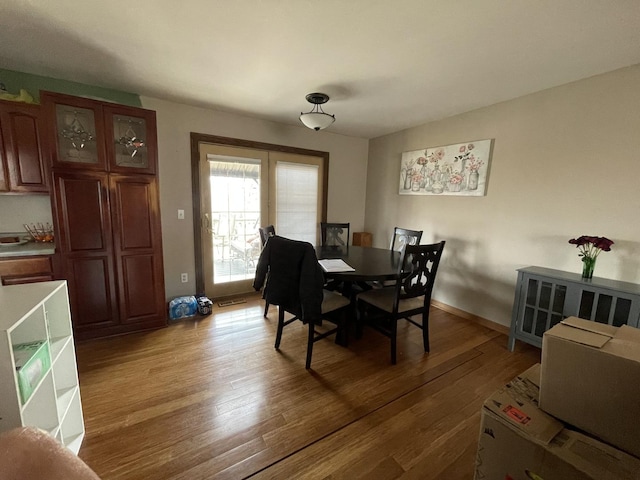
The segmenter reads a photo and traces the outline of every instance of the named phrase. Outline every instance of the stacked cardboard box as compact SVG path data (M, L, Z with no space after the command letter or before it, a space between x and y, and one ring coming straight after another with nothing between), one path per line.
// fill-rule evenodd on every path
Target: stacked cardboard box
M637 453L640 443L640 331L629 327L616 328L570 317L544 334L541 366L537 365L517 377L486 400L482 411L475 480L493 479L500 480L606 480L621 479L640 480L640 460Z
M570 317L546 332L543 338L541 383L540 388L540 408L567 423L640 458L640 330L626 325L618 328L574 317Z

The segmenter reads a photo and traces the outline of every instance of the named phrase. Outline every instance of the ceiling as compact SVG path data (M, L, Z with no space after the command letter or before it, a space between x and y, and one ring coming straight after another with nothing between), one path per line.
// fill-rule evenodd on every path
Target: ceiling
M299 112L312 109L304 96L311 92L325 92L332 98L323 108L336 116L336 122L325 131L369 139L619 68L640 63L640 0L182 0L110 0L101 2L70 0L0 0L0 67L95 85L299 126Z

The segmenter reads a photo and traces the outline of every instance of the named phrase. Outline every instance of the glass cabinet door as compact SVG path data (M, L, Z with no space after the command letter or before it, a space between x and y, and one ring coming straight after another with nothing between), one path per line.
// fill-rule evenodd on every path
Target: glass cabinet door
M579 310L577 316L584 319L592 320L599 323L607 324L619 327L628 323L630 318L633 305L633 297L617 292L584 287L579 294Z
M523 298L521 302L522 310L520 314L519 329L520 333L530 337L534 344L541 344L541 340L544 332L564 319L563 313L567 296L567 285L547 280L540 277L536 277L526 276L524 282Z
M156 170L156 152L157 146L155 112L132 107L118 107L104 106L106 134L108 139L107 144L107 152L109 167L109 171L125 173L129 172L154 174Z
M54 150L52 162L54 167L63 168L73 168L99 170L104 170L105 165L104 138L103 121L101 107L92 100L47 92L42 95L43 104L47 110L48 117L55 126Z

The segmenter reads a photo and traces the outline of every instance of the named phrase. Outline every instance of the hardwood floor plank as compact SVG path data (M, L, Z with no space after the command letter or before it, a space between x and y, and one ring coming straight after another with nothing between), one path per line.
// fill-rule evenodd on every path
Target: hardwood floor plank
M287 472L293 471L309 478L323 478L329 474L333 478L368 478L360 475L365 471L372 474L369 466L383 458L390 457L406 471L407 478L472 478L479 425L480 408L485 399L495 390L539 359L534 356L505 369L501 362L491 363L489 357L480 357L468 362L371 414L363 421L355 423L271 467L267 471L252 477L257 479L274 478L286 478ZM441 477L438 472L457 462L463 462L468 466L460 477ZM461 439L474 446L471 450L462 448ZM461 458L461 452L466 452L467 457Z
M268 319L262 318L263 301L255 296L242 305L222 308L215 306L211 316L181 320L162 330L80 343L76 348L87 435L79 454L104 480L148 478L161 479L196 478L440 478L428 472L438 472L450 478L470 478L477 444L480 405L491 392L539 360L539 349L519 344L514 353L508 352L506 336L447 312L431 308L431 353L423 353L421 331L405 322L399 324L398 365L390 365L388 339L367 329L362 339L352 339L348 348L339 347L331 339L315 344L311 371L304 370L307 328L297 322L285 328L280 351L274 349L277 308L271 307Z

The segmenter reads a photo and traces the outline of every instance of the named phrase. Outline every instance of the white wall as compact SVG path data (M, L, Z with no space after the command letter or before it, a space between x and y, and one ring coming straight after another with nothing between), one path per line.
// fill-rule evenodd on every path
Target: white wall
M393 226L424 230L423 244L443 239L447 241L434 293L436 300L504 325L510 324L517 268L534 265L576 272L582 271L576 247L567 243L569 239L582 235L606 236L615 242L611 252L602 253L597 260L595 276L640 283L640 107L640 65L637 65L371 140L368 170L365 229L374 233L374 246L386 248ZM399 196L398 191L401 152L488 138L495 139L486 197Z
M52 224L52 217L51 204L49 195L0 195L0 232L7 233L23 233L28 236L23 224Z
M349 221L353 232L364 228L365 197L367 170L368 140L343 136L326 131L316 132L303 127L290 126L238 115L193 107L147 97L141 97L143 107L156 111L158 128L159 171L166 293L168 299L180 295L195 294L195 275L191 175L190 132L222 136L328 152L330 156L329 164L328 221ZM180 272L188 272L190 281L186 285L180 282ZM177 220L177 209L185 209L186 220Z

